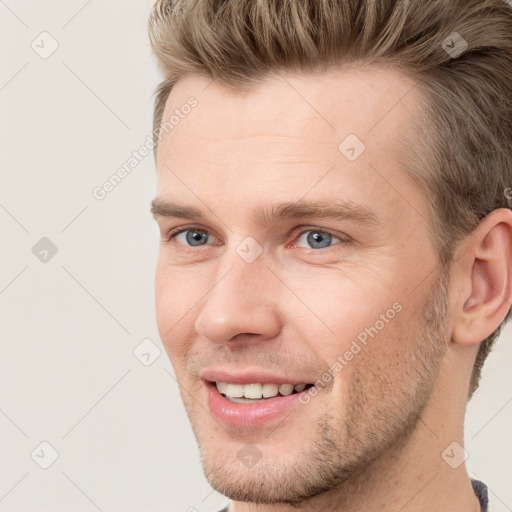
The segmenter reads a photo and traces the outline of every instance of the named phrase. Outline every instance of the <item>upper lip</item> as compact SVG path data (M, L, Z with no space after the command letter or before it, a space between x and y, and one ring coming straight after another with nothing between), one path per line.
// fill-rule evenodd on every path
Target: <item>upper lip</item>
M288 383L292 385L313 383L315 380L312 380L290 377L283 375L270 374L265 372L239 372L225 370L205 369L200 374L200 378L203 380L213 382L222 382L238 384L265 383L284 384Z

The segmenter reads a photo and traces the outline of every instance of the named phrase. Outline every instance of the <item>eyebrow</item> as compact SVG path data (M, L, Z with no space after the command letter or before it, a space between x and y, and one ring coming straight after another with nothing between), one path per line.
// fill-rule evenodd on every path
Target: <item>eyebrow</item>
M271 205L263 205L254 210L254 218L261 224L271 224L277 220L284 219L315 218L352 221L357 223L378 225L380 222L375 212L367 206L339 199L331 199L327 201L321 201L299 200L295 202L283 202ZM172 202L157 196L151 203L151 212L154 218L184 218L194 220L204 220L205 216L200 209Z

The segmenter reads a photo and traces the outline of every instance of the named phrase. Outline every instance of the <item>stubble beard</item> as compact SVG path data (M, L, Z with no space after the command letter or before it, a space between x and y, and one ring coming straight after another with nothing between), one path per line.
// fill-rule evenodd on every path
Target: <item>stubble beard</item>
M410 357L396 368L406 367L405 377L400 380L400 390L393 386L396 381L384 363L374 359L371 367L361 360L352 377L346 402L347 412L342 423L329 413L322 414L311 428L312 434L295 448L297 455L285 459L269 452L251 468L246 468L236 456L237 450L219 448L202 426L202 418L195 413L188 396L183 396L193 430L200 449L202 467L208 481L214 489L233 500L258 504L289 504L297 507L317 496L338 489L343 494L342 487L362 475L380 459L403 448L414 431L433 391L447 346L445 325L447 310L446 274L441 273L431 290L423 310L423 323L415 332L404 335L401 344L416 343ZM237 436L231 446L244 446L244 441L236 442ZM276 446L280 447L280 441L274 439Z

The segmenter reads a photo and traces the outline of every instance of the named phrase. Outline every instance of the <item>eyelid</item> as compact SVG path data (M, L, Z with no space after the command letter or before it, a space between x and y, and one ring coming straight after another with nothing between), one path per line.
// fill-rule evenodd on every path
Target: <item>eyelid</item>
M325 228L321 228L317 226L301 226L294 230L292 234L295 239L301 236L305 233L310 231L328 234L341 240L349 240L350 238L349 236L342 233L338 233L332 230Z
M183 225L185 226L180 226L167 231L164 237L164 242L170 242L175 237L183 232L195 230L200 231L206 232L207 234L212 236L217 239L218 237L213 233L209 230L201 227L197 225ZM189 246L184 246L187 247Z

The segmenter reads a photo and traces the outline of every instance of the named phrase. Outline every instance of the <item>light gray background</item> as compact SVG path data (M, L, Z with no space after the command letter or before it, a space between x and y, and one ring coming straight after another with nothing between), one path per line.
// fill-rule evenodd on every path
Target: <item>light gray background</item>
M153 156L149 155L102 201L93 198L92 189L102 184L144 143L152 128L152 92L160 78L149 50L146 26L152 0L125 2L118 0L62 1L0 0L0 148L0 228L2 235L0 275L0 458L0 511L191 511L208 512L226 501L210 487L203 476L193 435L180 398L172 369L159 339L154 312L154 272L158 247L158 230L149 213L149 204L155 193L156 182ZM511 511L512 427L512 331L509 326L487 363L481 388L469 406L466 430L469 470L490 485L494 511ZM43 236L49 238L59 251L44 263L31 250ZM134 355L134 349L147 338L153 359L161 349L161 355L147 367ZM51 50L52 39L39 35L46 30L59 46L46 60L36 53ZM59 455L47 470L39 466L51 462L52 449L41 442L47 441Z

